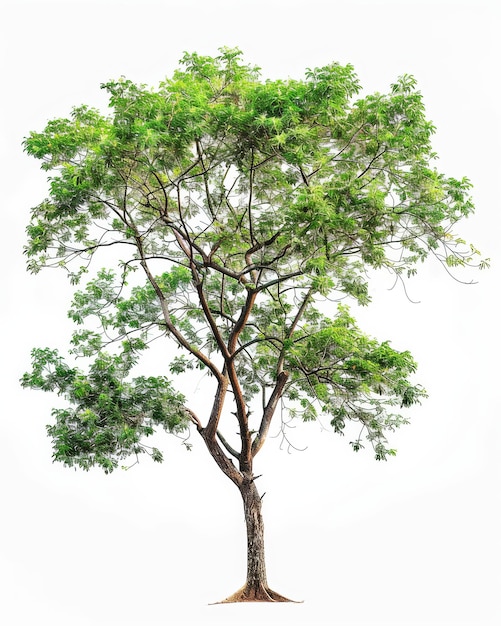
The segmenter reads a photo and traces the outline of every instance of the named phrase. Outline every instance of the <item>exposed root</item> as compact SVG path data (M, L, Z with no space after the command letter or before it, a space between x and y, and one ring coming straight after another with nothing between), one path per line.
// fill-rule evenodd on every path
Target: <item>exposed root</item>
M296 602L285 597L266 586L252 587L246 585L227 598L214 604L245 602Z

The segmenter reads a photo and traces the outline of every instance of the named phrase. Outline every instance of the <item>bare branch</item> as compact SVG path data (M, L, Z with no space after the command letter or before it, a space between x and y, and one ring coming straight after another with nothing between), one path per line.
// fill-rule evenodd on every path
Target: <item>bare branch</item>
M226 450L233 456L238 460L240 460L240 453L237 452L228 442L224 437L218 429L217 434L217 436Z
M284 371L281 371L278 377L276 385L264 410L259 430L252 444L252 456L254 457L259 451L264 444L268 433L272 418L274 414L277 404L280 399L289 376L288 372Z

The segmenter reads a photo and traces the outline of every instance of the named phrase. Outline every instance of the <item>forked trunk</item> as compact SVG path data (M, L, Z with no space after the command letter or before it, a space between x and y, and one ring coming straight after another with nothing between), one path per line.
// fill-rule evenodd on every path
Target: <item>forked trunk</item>
M245 585L235 593L223 601L223 603L240 602L290 602L290 600L270 589L268 585L266 573L264 545L264 527L261 508L261 500L253 479L244 479L240 489L243 500L247 534L247 577Z

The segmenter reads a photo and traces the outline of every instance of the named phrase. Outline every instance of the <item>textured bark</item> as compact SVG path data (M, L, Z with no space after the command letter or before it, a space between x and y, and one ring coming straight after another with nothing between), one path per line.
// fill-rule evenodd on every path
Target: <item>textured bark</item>
M242 474L235 466L230 458L226 456L214 437L210 436L206 429L198 429L212 457L220 469L235 484L240 488L242 483Z
M290 602L292 601L270 589L267 580L265 561L264 538L264 527L261 508L261 500L253 479L244 477L240 490L243 500L247 534L247 576L245 585L235 593L225 599L221 603L245 602Z

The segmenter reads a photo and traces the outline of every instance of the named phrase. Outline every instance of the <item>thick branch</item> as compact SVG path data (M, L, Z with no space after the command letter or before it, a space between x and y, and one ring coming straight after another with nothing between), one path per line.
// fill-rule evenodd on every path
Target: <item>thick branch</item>
M215 440L219 422L223 407L225 397L227 392L229 382L227 375L221 375L218 385L211 412L206 428L204 430L208 438Z
M208 433L207 429L203 429L199 431L212 457L218 466L223 472L227 476L231 479L234 484L240 487L243 481L243 474L236 468L231 459L226 456L216 440Z

